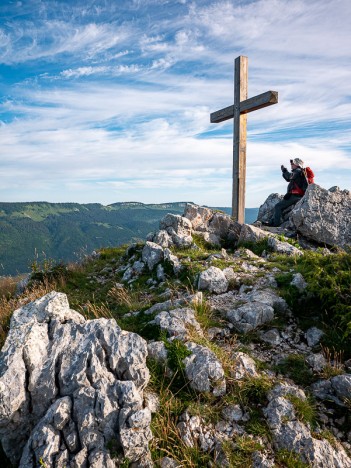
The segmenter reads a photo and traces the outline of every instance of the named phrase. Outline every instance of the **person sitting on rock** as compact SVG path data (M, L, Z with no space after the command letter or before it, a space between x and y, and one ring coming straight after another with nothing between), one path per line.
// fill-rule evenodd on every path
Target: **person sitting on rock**
M281 167L282 175L285 180L289 182L287 189L287 193L285 194L283 199L275 205L274 211L274 215L272 221L269 225L274 226L279 226L281 223L281 216L283 211L288 207L297 203L303 196L305 192L306 188L306 177L303 170L304 166L304 163L300 158L290 159L291 171L288 171L288 169L282 165Z

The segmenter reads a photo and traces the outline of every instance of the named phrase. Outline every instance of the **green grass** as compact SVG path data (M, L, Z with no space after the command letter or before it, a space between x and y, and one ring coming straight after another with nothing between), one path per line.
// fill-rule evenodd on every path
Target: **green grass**
M259 451L263 450L263 446L254 440L249 437L245 435L236 437L233 442L231 441L226 441L222 442L222 449L229 463L229 467L252 467L252 455L255 451Z
M261 405L267 403L267 393L272 389L273 385L273 381L266 376L262 375L257 377L249 377L243 380L240 385L240 397L242 401L244 406L249 406L253 404L257 405L257 404Z
M311 384L315 380L313 375L309 368L303 355L297 354L292 354L286 357L282 362L275 366L275 370L280 373L290 378L297 384L305 387Z
M294 395L288 394L286 397L292 404L294 408L297 418L302 422L309 425L313 429L316 425L316 409L315 402L310 396L305 399L301 399Z
M298 454L294 452L290 451L286 449L282 449L278 451L277 451L275 455L276 461L282 464L283 464L284 467L289 468L309 468L310 465L307 464L303 462Z

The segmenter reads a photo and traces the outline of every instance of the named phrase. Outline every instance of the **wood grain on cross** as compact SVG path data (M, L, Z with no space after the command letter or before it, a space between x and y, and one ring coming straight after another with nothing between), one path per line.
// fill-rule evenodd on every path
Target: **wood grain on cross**
M245 215L245 196L246 174L246 141L247 113L278 103L278 93L274 91L268 91L249 99L247 98L248 92L248 58L244 56L240 56L235 59L234 82L234 105L225 108L215 112L210 115L211 123L218 123L229 119L234 118L233 142L233 179L232 202L232 217L240 223L244 223Z

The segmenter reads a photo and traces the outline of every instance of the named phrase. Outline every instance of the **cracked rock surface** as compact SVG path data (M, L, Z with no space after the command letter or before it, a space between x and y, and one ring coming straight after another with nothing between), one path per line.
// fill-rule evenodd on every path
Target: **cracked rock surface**
M121 455L142 466L147 466L149 455L148 443L152 436L149 426L151 418L150 410L143 407L143 390L150 378L146 364L147 346L145 341L136 334L122 331L113 319L86 320L78 313L70 309L66 294L51 292L45 296L15 311L12 318L10 331L0 356L0 435L4 451L11 462L23 468L38 467L41 459L46 467L84 466L105 467L115 466L106 447L107 442L113 441Z

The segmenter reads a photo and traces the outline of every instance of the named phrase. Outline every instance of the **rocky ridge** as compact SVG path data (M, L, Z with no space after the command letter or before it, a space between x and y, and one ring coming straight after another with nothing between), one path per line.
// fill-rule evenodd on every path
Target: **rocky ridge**
M155 466L149 451L151 414L160 412L159 397L146 388L149 381L148 359L165 369L165 373L171 380L181 373L195 400L206 398L216 402L215 407L221 409L215 421L195 412L190 406L174 419L180 443L208 455L207 466L241 466L270 467L282 462L286 453L311 467L351 467L351 421L346 402L351 393L351 375L346 372L327 378L321 376L328 363L320 347L323 332L315 326L303 332L286 301L280 296L276 276L281 272L269 262L270 251L295 258L304 254L302 249L257 226L241 225L222 213L194 205L187 205L183 216L167 214L160 223L160 230L149 235L144 245L130 245L123 260L110 264L90 279L93 283L101 286L119 277L114 290L131 291L143 277L149 293L162 289L161 300L142 310L132 310L124 316L156 331L147 341L134 333L122 331L114 319L88 320L70 308L65 294L54 292L15 311L12 317L10 332L0 356L0 436L3 449L12 462L28 468L43 463L48 467L120 466L128 460L131 466ZM308 401L306 391L281 374L279 365L291 356L303 357L309 375L319 376L307 389L316 400L317 424L301 416L301 406ZM201 242L208 246L216 246L206 258L201 258L199 271L194 273L191 254L199 252ZM269 249L260 256L239 245L266 239ZM308 285L302 275L292 271L291 286L302 293ZM157 466L181 466L180 461L168 454L156 462ZM175 349L183 351L177 368L172 367L171 356ZM182 287L183 277L187 277L193 271L191 290ZM285 321L284 329L271 323L278 319ZM253 333L257 338L245 345L245 339ZM252 429L259 412L259 431ZM243 456L243 440L249 448ZM178 288L167 287L171 279ZM216 317L216 324L211 323L210 317Z
M319 245L346 247L351 245L351 232L349 228L349 222L351 215L351 193L347 190L340 190L340 188L335 186L327 190L316 184L312 184L308 186L305 194L297 204L288 208L283 214L283 222L282 227L290 231L291 236L298 236ZM268 223L272 218L275 206L284 196L275 193L270 195L264 203L260 207L258 215L258 222Z

